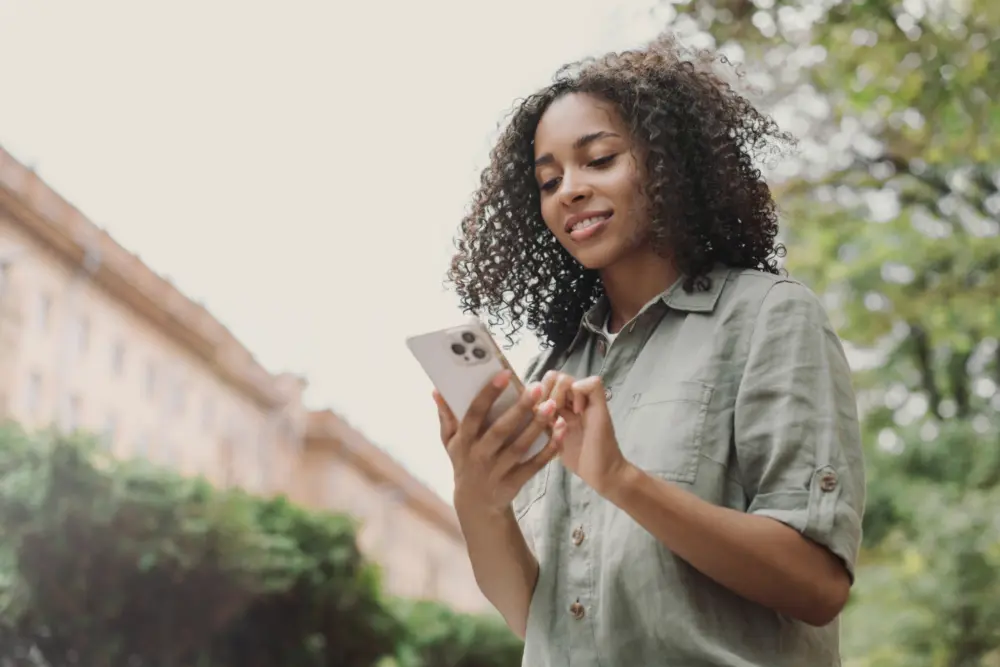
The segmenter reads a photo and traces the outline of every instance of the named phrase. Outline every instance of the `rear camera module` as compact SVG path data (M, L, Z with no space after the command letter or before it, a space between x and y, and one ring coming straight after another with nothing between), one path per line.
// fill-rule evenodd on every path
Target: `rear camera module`
M452 352L456 355L464 355L466 350L464 346L459 343L452 343L451 348Z
M474 334L470 332L463 332L461 336L463 341L468 344L471 344L475 342L476 338Z
M486 351L480 348L476 347L472 351L473 356L477 359L483 359L487 356Z

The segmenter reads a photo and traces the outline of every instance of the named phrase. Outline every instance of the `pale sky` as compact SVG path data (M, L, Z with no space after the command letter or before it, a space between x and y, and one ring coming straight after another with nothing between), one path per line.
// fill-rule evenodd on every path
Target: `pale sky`
M487 155L497 125L516 99L544 85L562 62L644 43L664 26L649 13L656 0L568 0L320 2L176 1L165 3L4 1L0 3L1 145L38 171L55 189L159 273L168 276L190 297L202 301L272 371L290 370L309 377L308 404L313 408L332 407L450 501L451 469L440 444L430 384L404 345L404 337L461 321L456 298L442 288L455 230ZM529 339L509 354L521 369L537 348Z

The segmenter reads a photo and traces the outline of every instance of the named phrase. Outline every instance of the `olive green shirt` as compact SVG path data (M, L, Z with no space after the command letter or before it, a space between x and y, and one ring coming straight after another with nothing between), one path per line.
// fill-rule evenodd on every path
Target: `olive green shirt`
M841 345L817 297L797 281L756 271L719 269L711 274L711 288L688 294L678 284L654 299L608 344L601 332L608 309L603 300L587 314L573 343L565 350L547 352L533 362L527 377L537 379L549 368L559 368L575 377L602 376L618 441L628 461L714 504L779 520L835 553L853 574L860 541L865 485L858 416L849 367ZM536 475L515 498L514 511L529 546L541 564L530 608L523 664L528 667L824 667L839 665L839 623L817 629L748 601L711 580L672 553L627 514L597 494L556 460Z

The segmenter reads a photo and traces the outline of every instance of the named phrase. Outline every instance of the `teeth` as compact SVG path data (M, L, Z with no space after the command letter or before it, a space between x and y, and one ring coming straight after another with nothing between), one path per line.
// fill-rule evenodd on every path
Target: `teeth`
M585 229L605 220L607 216L596 216L581 221L577 223L572 226L571 231L576 231L580 230Z

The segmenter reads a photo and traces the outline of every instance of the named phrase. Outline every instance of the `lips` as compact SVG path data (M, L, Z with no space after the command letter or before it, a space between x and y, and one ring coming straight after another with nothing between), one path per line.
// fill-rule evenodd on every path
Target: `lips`
M582 230L599 223L611 217L613 211L608 210L604 211L588 211L570 216L565 223L565 231L569 233Z

